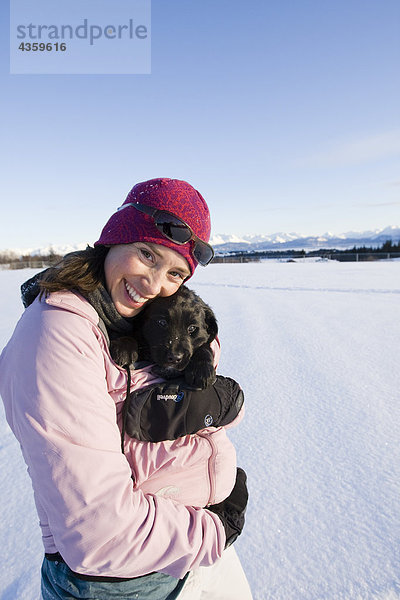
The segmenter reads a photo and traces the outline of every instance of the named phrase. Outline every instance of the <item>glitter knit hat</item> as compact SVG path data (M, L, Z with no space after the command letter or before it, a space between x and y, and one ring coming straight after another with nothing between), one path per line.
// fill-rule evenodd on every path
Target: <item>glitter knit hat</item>
M198 238L205 242L209 242L211 227L209 210L202 195L188 183L182 180L163 178L158 178L136 184L129 193L123 205L133 202L139 202L145 205L172 213L184 221ZM156 227L152 217L139 211L133 207L127 207L126 209L115 212L110 218L103 229L100 238L93 245L110 245L127 244L140 241L164 245L178 252L187 260L192 274L198 263L192 254L194 239L183 245L177 244L165 237Z

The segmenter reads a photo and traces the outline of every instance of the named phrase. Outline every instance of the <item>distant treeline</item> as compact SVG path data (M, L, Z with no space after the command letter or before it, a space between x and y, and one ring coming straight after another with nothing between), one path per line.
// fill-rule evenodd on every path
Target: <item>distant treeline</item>
M359 253L367 252L374 253L400 253L400 240L396 245L392 240L388 240L380 247L376 248L366 247L367 246L358 247L354 246L351 250L344 251L342 252Z
M244 262L257 261L263 258L295 258L318 257L342 261L353 260L378 260L384 258L391 258L400 257L400 242L395 243L391 240L388 240L379 247L354 246L350 249L339 250L334 248L313 250L308 251L304 250L278 250L256 251L238 251L215 255L213 262Z
M351 260L378 260L382 258L391 258L400 257L400 241L395 244L392 240L388 240L379 247L354 246L353 248L344 250L332 249L323 249L307 251L303 250L289 250L247 251L239 251L222 254L217 253L212 262L250 262L257 261L263 258L294 258L319 257L342 261ZM55 264L61 260L63 256L51 251L46 255L37 256L25 255L20 256L12 251L0 251L0 267L8 269L39 268L44 268Z
M13 269L34 268L38 268L47 267L57 263L61 260L62 256L51 251L46 255L41 256L19 255L12 251L2 251L0 254L0 264L5 268Z

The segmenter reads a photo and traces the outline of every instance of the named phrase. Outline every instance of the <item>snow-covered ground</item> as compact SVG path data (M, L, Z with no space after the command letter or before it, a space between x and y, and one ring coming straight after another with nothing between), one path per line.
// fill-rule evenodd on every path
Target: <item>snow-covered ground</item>
M219 319L222 350L219 372L235 377L245 389L247 411L245 420L231 435L237 445L239 462L248 472L250 496L246 530L235 544L250 580L255 600L400 600L400 373L398 355L400 335L400 261L371 263L343 263L315 262L212 265L205 269L199 268L190 285L213 307ZM39 571L43 553L30 484L16 443L0 412L0 462L2 477L0 488L0 600L36 600L39 596ZM33 271L0 271L0 347L5 344L22 309L19 298L19 286Z

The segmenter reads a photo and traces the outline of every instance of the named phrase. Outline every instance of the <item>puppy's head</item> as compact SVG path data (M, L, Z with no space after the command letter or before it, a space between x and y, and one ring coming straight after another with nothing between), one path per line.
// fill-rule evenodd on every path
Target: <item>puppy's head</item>
M183 285L174 295L164 298L160 297L151 302L143 313L142 335L150 353L151 360L164 369L183 371L187 366L194 352L201 346L212 341L216 336L218 331L217 322L213 312L209 306L203 302L201 298Z

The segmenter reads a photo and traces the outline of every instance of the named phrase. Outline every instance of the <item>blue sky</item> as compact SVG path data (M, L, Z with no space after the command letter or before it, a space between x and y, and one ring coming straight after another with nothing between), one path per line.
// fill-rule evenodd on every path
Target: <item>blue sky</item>
M133 183L156 176L187 179L204 195L212 211L213 233L271 233L280 231L312 234L381 228L400 224L400 36L400 3L396 0L260 0L245 2L234 0L152 0L152 71L150 75L9 75L9 13L4 1L0 7L1 167L0 189L2 208L0 248L22 248L95 241L108 216L121 204Z

